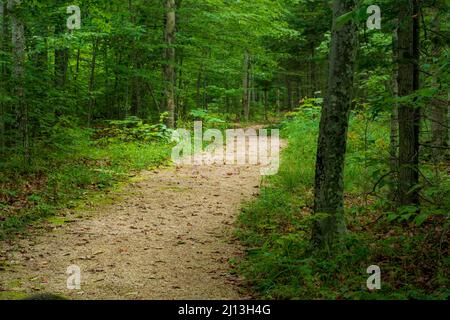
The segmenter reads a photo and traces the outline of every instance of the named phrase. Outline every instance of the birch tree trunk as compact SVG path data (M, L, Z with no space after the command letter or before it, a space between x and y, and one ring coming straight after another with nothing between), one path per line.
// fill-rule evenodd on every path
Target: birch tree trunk
M325 214L315 222L313 227L312 244L317 247L330 247L336 236L345 231L344 206L343 194L344 190L343 177L349 117L351 105L354 74L354 68L357 46L357 26L352 20L341 27L337 25L337 18L348 12L353 10L356 4L356 0L335 0L333 7L333 18L332 37L330 51L330 66L328 78L328 92L325 98L320 125L316 164L314 214Z

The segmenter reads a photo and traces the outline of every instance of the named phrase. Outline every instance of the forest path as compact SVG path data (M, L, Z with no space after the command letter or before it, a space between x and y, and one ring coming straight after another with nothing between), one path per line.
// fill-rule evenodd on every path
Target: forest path
M230 273L229 259L241 255L242 249L232 234L241 203L258 194L261 178L259 166L251 165L236 166L222 165L183 166L141 172L139 181L131 184L124 189L124 199L111 205L97 205L94 211L67 217L71 222L57 226L53 224L47 225L45 230L19 240L1 244L0 257L6 265L0 272L0 290L33 293L48 292L61 294L72 299L238 299L243 298L238 289L239 280ZM66 270L71 264L81 267L81 290L68 290Z

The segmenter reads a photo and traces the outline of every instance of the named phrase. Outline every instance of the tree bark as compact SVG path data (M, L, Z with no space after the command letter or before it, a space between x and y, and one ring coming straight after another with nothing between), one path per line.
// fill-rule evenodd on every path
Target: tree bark
M186 117L187 110L186 109L186 104L181 94L179 94L183 89L183 68L184 58L183 51L180 50L178 56L178 64L179 68L176 80L177 85L175 89L175 93L176 99L175 107L178 112L176 117L177 119Z
M14 90L16 97L17 108L19 120L19 125L22 137L22 144L25 163L30 163L28 120L28 107L25 98L25 42L24 25L23 23L17 14L15 6L16 2L15 0L8 0L8 12L10 13L11 25L13 70Z
M69 48L58 48L54 50L54 55L55 61L54 68L55 86L60 89L62 89L66 86L68 68L69 56ZM65 30L65 24L61 23L58 23L55 29L55 35L59 35L64 34ZM65 16L61 16L61 21L64 21Z
M247 122L249 119L250 110L250 106L249 85L249 77L250 59L248 51L246 51L244 55L243 82L243 94L242 103L244 115L244 118Z
M389 150L390 156L390 168L392 180L390 192L390 198L392 202L396 202L398 199L398 133L399 130L398 125L398 102L393 102L390 120L390 146ZM398 47L397 30L395 30L393 34L393 42L392 46L393 52L393 61L394 61L392 85L392 94L394 98L398 98L398 86L397 82L398 74Z
M104 103L104 107L107 112L106 112L108 119L112 119L114 115L114 103L112 99L112 95L110 93L110 70L109 53L108 51L110 43L107 38L103 42L103 57L105 73L105 79L104 83L105 91L107 94L105 96ZM78 56L77 59L78 61Z
M175 66L175 48L174 48L176 24L175 1L173 0L165 0L165 44L166 46L164 55L165 61L164 70L165 92L165 96L166 110L169 114L167 120L167 125L170 129L175 127Z
M264 92L264 117L267 122L268 119L268 112L269 96L268 98L269 89L267 88L265 88L263 92Z
M419 205L419 192L416 187L419 182L419 174L418 170L419 156L420 109L411 102L404 102L399 104L398 110L399 124L399 199L400 205ZM397 32L398 46L398 76L397 80L399 97L404 97L410 95L419 88L419 19L418 0L403 0L399 3L400 7L398 20L400 24Z
M310 84L311 88L311 97L315 97L315 93L317 89L317 79L316 70L315 51L315 46L314 42L311 42L310 47L311 54L310 59L310 70L311 74L310 76L311 82Z
M5 1L0 1L0 20L2 24L0 31L0 52L6 52L7 46L7 39L8 27L6 19L7 15L7 5ZM6 143L5 120L6 112L6 108L5 104L2 100L0 103L0 154L3 155L5 151ZM6 93L7 87L6 89L7 74L6 63L2 62L0 68L0 94ZM5 57L1 56L1 60L4 60Z
M132 88L132 99L131 114L138 117L143 117L142 108L141 98L142 90L142 80L138 73L142 66L139 56L136 50L135 51L133 62L133 67Z
M295 102L295 107L298 107L300 102L302 99L301 80L300 82L300 80L295 84L297 84L296 89L296 94L297 98Z
M337 18L348 12L353 10L356 5L356 0L335 0L333 7L333 19L332 38L330 52L330 66L328 78L328 91L325 100L321 118L316 164L314 214L325 214L315 222L313 227L312 244L317 247L331 247L334 239L346 230L344 215L344 203L343 196L344 190L343 177L349 117L351 105L354 74L354 68L357 46L357 27L355 22L351 21L342 26L337 25Z
M68 65L69 57L69 53L67 49L59 49L55 50L55 83L56 87L60 88L64 88L66 84L67 78Z
M201 91L202 77L204 65L202 63L199 70L197 78L196 87L196 108L198 108L202 105L201 96Z
M442 103L441 101L433 100L431 108L431 124L432 138L431 143L433 147L433 158L435 163L438 163L444 160L445 156L448 151L445 148L449 146L448 141L449 138L448 133L448 103ZM432 57L439 59L442 52L440 38L437 36L440 31L440 22L439 18L440 12L438 11L435 16L432 23L432 28L434 31L435 36L433 40ZM439 78L438 80L434 75L433 82L433 86L440 88Z
M92 122L93 115L93 111L95 106L95 96L94 92L95 86L95 75L96 63L98 48L99 39L94 37L93 42L91 66L89 84L89 91L90 99L88 109L88 127L90 127Z
M288 77L286 80L287 98L287 106L290 111L292 111L293 107L292 86L291 81Z
M280 88L277 88L276 93L276 100L277 114L279 115L281 110L280 109L281 104L280 99Z

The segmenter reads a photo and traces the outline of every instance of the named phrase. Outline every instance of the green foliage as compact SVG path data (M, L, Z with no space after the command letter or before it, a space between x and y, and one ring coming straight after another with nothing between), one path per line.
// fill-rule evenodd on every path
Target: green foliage
M207 126L209 124L213 125L216 124L223 124L227 121L225 121L219 118L215 115L210 113L206 110L198 109L193 109L195 110L191 110L190 115L194 121L202 121L206 122Z
M161 117L160 123L156 124L145 124L140 118L131 115L124 120L114 120L108 121L108 127L97 133L102 138L98 140L100 144L105 143L110 143L116 140L124 142L138 141L143 142L148 142L162 140L160 141L169 142L174 131L170 129L163 123L165 117Z
M293 111L285 113L285 117L289 120L297 118L298 121L303 120L310 121L308 120L312 118L316 118L320 116L321 109L323 105L323 98L306 98L302 100L301 99L299 107Z
M387 166L384 162L386 147L384 143L388 129L382 120L365 122L360 112L352 115L347 156L345 185L346 193L346 216L349 232L339 240L331 251L319 251L311 248L311 223L318 217L312 215L315 154L318 126L314 101L305 100L301 107L284 122L282 134L290 143L283 153L279 173L268 180L258 199L245 205L239 218L238 236L247 245L247 254L238 267L238 272L244 276L253 293L264 299L449 299L448 248L442 247L448 225L448 212L443 205L423 205L421 214L417 214L417 208L405 207L390 213L390 205L367 195L381 175L381 169ZM374 264L379 265L382 271L382 290L370 292L366 287L367 267ZM403 227L408 222L408 228Z
M63 208L72 208L79 202L83 202L94 194L112 188L120 182L127 180L131 172L159 166L169 162L171 146L164 139L138 140L124 142L119 139L111 139L106 142L104 138L93 140L89 136L99 136L90 130L83 130L72 128L65 130L59 128L56 135L53 139L57 140L64 137L65 141L59 148L55 148L58 144L48 145L42 144L36 147L36 152L31 165L24 169L21 165L20 157L13 157L8 161L1 163L0 180L0 239L10 236L35 221L52 216ZM133 120L129 119L124 126L136 127Z

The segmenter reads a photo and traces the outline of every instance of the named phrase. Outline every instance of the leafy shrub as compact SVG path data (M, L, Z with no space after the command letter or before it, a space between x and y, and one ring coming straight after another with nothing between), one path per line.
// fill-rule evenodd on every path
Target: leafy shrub
M206 123L207 124L214 125L221 124L225 124L224 120L218 117L218 115L212 114L207 110L199 109L193 109L189 114L193 121L202 121Z
M145 142L155 141L157 140L170 141L173 131L174 130L168 128L164 123L164 114L162 114L159 124L147 124L142 120L134 116L128 117L124 120L116 120L108 121L108 127L101 130L97 133L97 137L99 137L99 143L109 143L118 140L124 142L138 141Z

